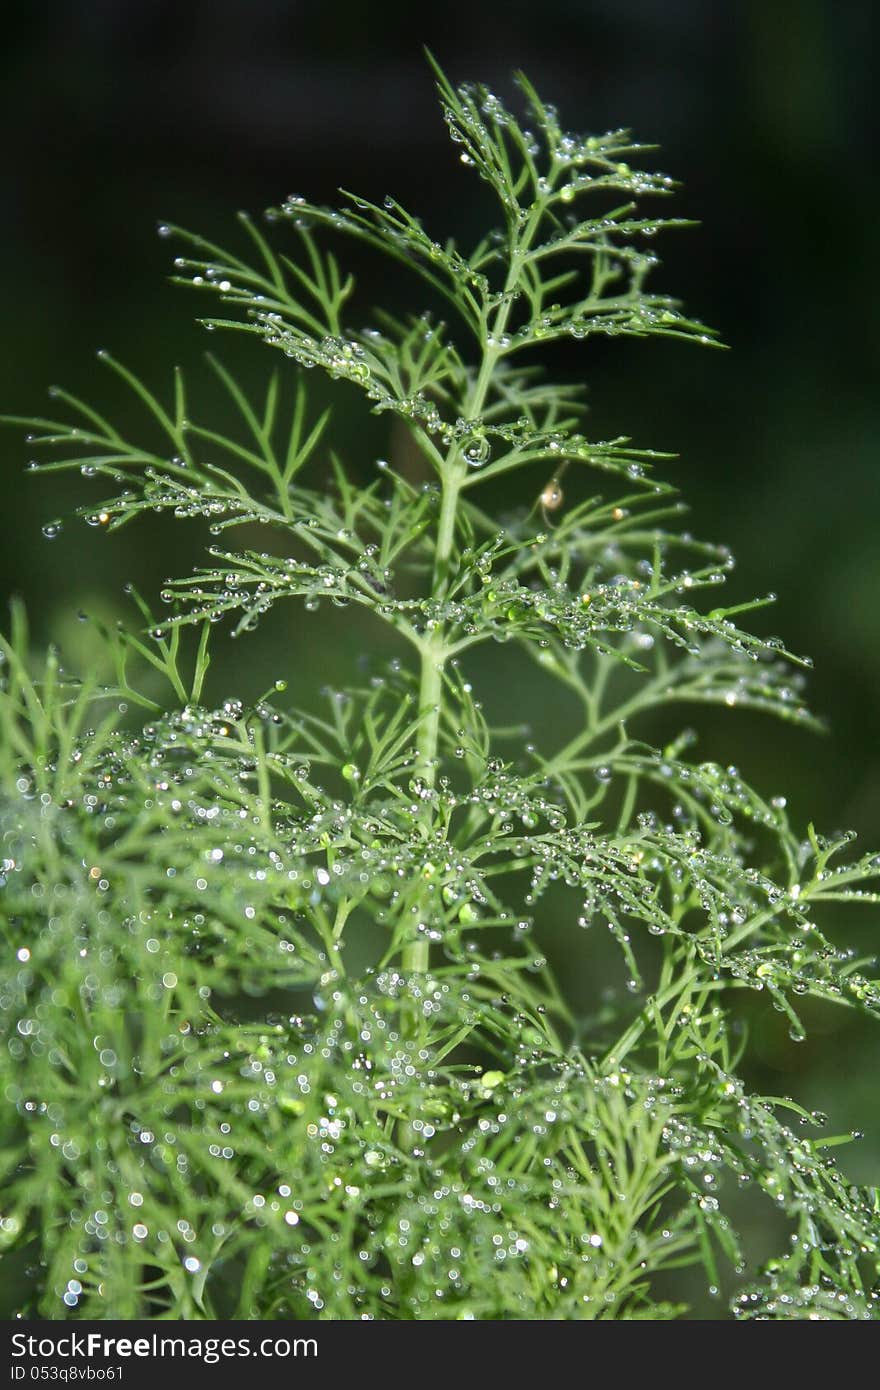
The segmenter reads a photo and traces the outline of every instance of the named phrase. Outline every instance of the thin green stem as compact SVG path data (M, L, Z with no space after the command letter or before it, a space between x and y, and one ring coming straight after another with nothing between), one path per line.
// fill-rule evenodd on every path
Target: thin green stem
M422 717L417 747L417 770L427 786L433 788L436 776L444 668L451 651L441 628L422 644L419 706ZM465 407L464 419L476 421L482 413L498 361L506 353L500 342L504 335L512 307L511 293L519 281L524 257L542 214L539 210L532 212L519 242L513 246L502 298L496 310L491 329L486 332L480 368ZM432 598L439 598L445 592L454 546L459 497L467 475L467 464L463 458L460 442L455 442L450 448L442 468L442 494L432 584ZM402 956L403 969L408 972L426 972L429 965L429 942L417 939L405 947Z

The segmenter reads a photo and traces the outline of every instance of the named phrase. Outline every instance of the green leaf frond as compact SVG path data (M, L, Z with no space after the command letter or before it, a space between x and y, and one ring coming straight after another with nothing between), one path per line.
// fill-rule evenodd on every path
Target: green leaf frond
M132 439L94 406L56 390L60 418L21 419L40 471L79 470L96 493L79 513L97 528L116 529L148 513L206 523L214 542L196 569L165 581L160 612L132 588L133 623L94 627L112 675L104 686L69 675L55 650L35 660L20 606L0 647L0 1013L4 1028L1 1250L32 1264L20 1300L25 1316L122 1318L669 1318L687 1313L676 1271L697 1265L739 1318L876 1318L880 1222L876 1192L852 1185L831 1152L843 1140L795 1101L751 1091L742 1005L777 1010L794 1040L827 1003L880 1015L876 962L836 944L839 905L880 902L880 857L797 827L783 800L696 751L698 733L686 727L657 742L657 713L711 706L765 712L810 728L800 659L778 638L739 626L773 599L716 602L733 564L728 550L678 531L682 508L656 471L668 458L625 439L590 440L579 387L543 374L541 349L602 335L716 340L673 299L647 289L654 233L686 224L650 211L673 181L638 167L644 151L626 131L575 137L521 76L522 119L483 86L454 87L437 68L441 105L458 159L482 181L497 220L470 252L432 234L393 197L378 204L347 193L341 212L291 197L271 215L271 238L244 216L241 255L184 231L174 277L223 306L207 323L276 350L259 396L215 356L209 367L234 426L224 431L179 369L167 399L106 353L103 361L141 408ZM281 600L310 609L353 605L399 637L400 657L315 707L296 708L280 678L269 691L214 692L210 655L221 619L245 633ZM471 649L503 642L563 691L575 718L568 735L494 723L481 704ZM315 367L406 437L406 457L367 471L334 440L334 411L311 408L305 381ZM364 329L353 280L327 245L349 238L411 272L426 302L404 316L377 309ZM617 947L618 981L581 1014L551 964L554 921L588 954L598 933ZM785 1254L754 1269L748 1230L766 1222ZM495 515L493 482L516 474L533 500Z

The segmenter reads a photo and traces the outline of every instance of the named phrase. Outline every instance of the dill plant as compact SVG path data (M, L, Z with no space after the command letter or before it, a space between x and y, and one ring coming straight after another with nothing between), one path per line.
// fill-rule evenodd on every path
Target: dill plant
M104 361L144 406L144 435L129 439L92 406L57 391L69 420L24 420L44 469L77 469L105 486L82 514L113 531L148 513L207 519L215 544L198 572L168 581L158 612L132 591L136 622L102 632L116 675L109 686L66 674L53 651L34 669L21 609L2 648L3 1093L10 1112L3 1146L2 1244L26 1314L76 1318L666 1318L688 1314L675 1271L699 1266L739 1317L864 1319L875 1315L879 1223L876 1195L850 1185L814 1117L790 1100L751 1093L740 1077L742 999L759 991L801 1037L800 1001L813 998L878 1013L880 993L867 964L829 942L820 921L828 903L876 899L877 860L791 825L784 805L747 785L735 769L693 759L687 733L658 749L644 741L645 716L667 706L739 705L808 726L794 655L738 625L753 604L694 606L730 569L729 553L674 530L680 507L647 451L583 434L579 391L542 370L542 349L553 341L636 334L710 343L714 335L646 283L657 259L644 239L677 222L656 213L672 180L638 168L639 149L626 131L576 138L521 77L528 129L482 86L454 88L437 72L442 109L458 156L494 195L500 224L469 253L434 239L400 203L348 196L338 212L292 197L274 212L271 238L243 216L250 259L178 230L177 278L219 302L209 328L251 335L277 362L259 401L215 358L210 360L241 427L227 434L204 420L179 370L168 402L108 356ZM296 711L277 688L211 704L204 696L214 622L230 618L238 634L289 599L310 609L358 604L407 654L381 675L330 695L324 716ZM527 744L491 727L467 676L469 651L508 642L578 709L578 733L560 746ZM310 409L305 368L351 385L407 433L427 483L384 463L370 486L357 486L332 447L333 417ZM597 931L614 934L628 987L578 1024L540 949L551 887L562 884L582 951ZM353 328L353 285L330 248L349 237L387 260L450 316L376 314L368 330ZM763 1205L778 1223L780 1255L757 1269L737 1233L738 1217ZM487 482L527 472L535 505L500 520L486 509ZM369 968L347 968L357 941L382 941Z

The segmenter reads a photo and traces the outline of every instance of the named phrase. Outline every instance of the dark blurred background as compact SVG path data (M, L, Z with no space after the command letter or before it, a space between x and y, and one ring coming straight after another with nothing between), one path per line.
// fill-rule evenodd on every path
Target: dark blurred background
M703 756L736 763L770 793L786 792L795 818L827 829L856 826L867 844L880 845L880 547L878 364L878 110L873 94L877 7L868 0L767 3L763 0L559 0L439 6L274 0L57 0L50 6L17 6L4 20L0 245L3 363L0 410L41 413L47 384L59 382L126 420L131 409L93 355L104 345L163 390L173 361L197 362L206 343L191 321L202 305L166 284L171 251L154 231L162 218L231 242L236 208L259 210L293 192L330 202L338 183L379 199L389 190L426 219L435 235L472 239L480 229L474 183L447 142L420 46L427 42L455 80L478 78L510 96L510 72L522 66L571 128L599 130L623 124L663 149L651 160L686 183L675 210L701 220L702 229L668 234L658 283L723 332L731 353L654 342L613 342L566 366L588 377L594 437L628 433L640 444L681 452L673 474L693 506L693 531L730 544L739 557L735 596L778 590L779 605L762 630L783 632L793 650L813 653L812 704L833 727L822 739L735 714L712 726ZM0 588L26 595L37 641L59 640L72 667L94 659L88 627L75 621L80 608L109 617L125 613L124 580L154 589L165 573L185 573L199 555L199 532L169 521L107 538L73 522L50 544L40 525L86 497L84 481L25 477L27 446L9 430L1 441ZM863 1129L868 1137L843 1156L854 1178L880 1180L879 1028L866 1027L841 1011L813 1010L809 1041L796 1047L772 1010L755 1009L752 1058L756 1083L831 1112L833 1130ZM352 678L349 652L361 635L347 614L314 627L292 610L257 634L218 649L215 691L251 696L293 667L297 699L327 679ZM394 447L386 427L347 394L340 429L345 453L370 460ZM418 307L417 283L357 255L363 323L373 301ZM587 941L556 934L553 954L577 977L585 1001L595 992L594 966L581 960ZM868 908L833 927L838 939L874 950L880 912ZM258 347L240 359L245 378L258 383L269 364ZM522 692L538 724L554 695L537 685Z

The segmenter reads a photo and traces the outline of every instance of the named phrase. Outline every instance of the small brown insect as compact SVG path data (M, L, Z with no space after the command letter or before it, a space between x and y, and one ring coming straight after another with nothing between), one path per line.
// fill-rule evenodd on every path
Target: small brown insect
M564 500L564 495L558 479L553 478L545 487L541 495L540 500L542 508L546 511L555 511L561 506Z
M562 506L564 499L564 494L558 477L554 477L546 485L540 495L539 502L543 518L546 524L550 524L550 513L556 511Z

